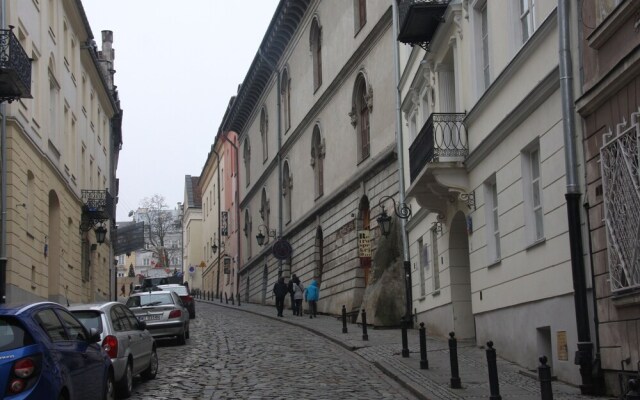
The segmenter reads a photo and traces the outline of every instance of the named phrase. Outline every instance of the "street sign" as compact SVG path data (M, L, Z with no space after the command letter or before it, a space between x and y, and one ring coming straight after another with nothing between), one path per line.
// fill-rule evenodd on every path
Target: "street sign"
M272 245L272 251L273 255L276 259L283 260L288 260L291 256L292 252L292 248L290 244L287 240L283 239L279 239Z

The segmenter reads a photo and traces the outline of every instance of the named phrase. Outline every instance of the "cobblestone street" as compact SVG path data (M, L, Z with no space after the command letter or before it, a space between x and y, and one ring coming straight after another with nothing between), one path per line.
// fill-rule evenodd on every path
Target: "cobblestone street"
M199 302L196 319L191 320L191 336L185 346L178 346L173 339L157 341L160 366L157 379L149 381L135 380L131 399L300 399L308 398L321 399L413 399L414 397L364 359L322 337L301 328L231 308L227 308ZM294 318L289 313L286 318Z

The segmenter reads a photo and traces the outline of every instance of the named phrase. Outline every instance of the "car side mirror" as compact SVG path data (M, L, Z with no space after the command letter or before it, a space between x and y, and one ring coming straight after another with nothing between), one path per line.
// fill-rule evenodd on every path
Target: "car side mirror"
M145 330L147 325L145 321L138 321L138 329L141 330Z
M89 329L88 338L88 342L91 343L96 343L100 341L100 334L96 328L91 328Z

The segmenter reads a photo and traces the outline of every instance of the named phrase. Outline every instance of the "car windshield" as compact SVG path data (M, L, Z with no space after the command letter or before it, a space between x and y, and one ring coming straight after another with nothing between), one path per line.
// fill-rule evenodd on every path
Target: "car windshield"
M129 297L126 304L129 307L139 307L159 305L173 304L173 299L169 293L146 293L142 295Z
M0 352L7 351L30 345L34 343L33 339L29 333L23 329L19 322L15 319L10 317L0 317Z
M72 311L72 312L77 319L84 325L87 330L94 328L98 331L99 334L103 332L102 322L99 311L82 310Z

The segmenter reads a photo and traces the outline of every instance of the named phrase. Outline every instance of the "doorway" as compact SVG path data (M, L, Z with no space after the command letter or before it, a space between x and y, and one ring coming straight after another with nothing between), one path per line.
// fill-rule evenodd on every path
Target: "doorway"
M472 310L471 293L471 284L468 237L466 225L466 219L463 212L458 211L452 220L449 241L449 254L450 252L449 272L451 283L451 289L453 316L453 324L456 337L463 339L471 339L475 338L475 322Z

